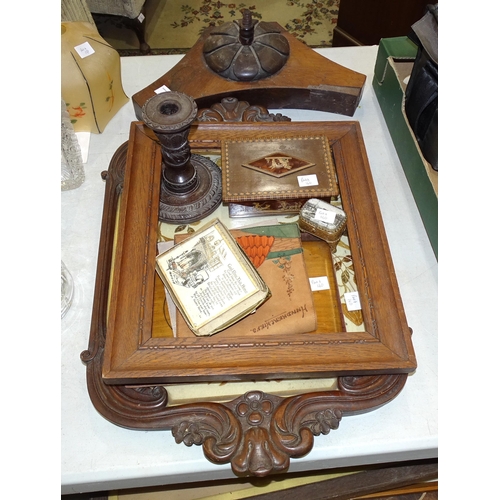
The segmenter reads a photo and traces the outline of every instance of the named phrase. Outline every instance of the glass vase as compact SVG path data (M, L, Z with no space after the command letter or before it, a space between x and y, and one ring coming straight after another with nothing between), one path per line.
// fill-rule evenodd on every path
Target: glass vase
M67 190L77 188L85 181L85 173L82 158L81 150L77 138L70 120L70 116L66 108L64 100L61 100L61 190Z
M74 288L74 284L72 276L63 261L61 261L61 318L63 318L69 309L72 303L73 297Z

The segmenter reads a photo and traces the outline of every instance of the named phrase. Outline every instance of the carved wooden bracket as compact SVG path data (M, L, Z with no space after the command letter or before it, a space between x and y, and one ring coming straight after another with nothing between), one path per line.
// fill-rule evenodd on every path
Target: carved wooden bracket
M131 97L138 120L142 120L142 107L149 98L155 95L155 91L164 86L174 91L182 92L194 98L199 108L207 108L229 96L251 102L257 102L270 109L310 109L330 112L353 116L360 101L366 80L366 76L331 61L308 47L278 24L273 22L265 24L287 40L290 47L290 55L284 66L276 74L256 81L233 81L218 74L211 70L205 61L203 50L206 40L220 27L208 27L188 53L177 64L161 77Z
M206 108L198 110L197 121L204 122L266 122L291 121L290 118L280 113L274 114L269 112L264 106L256 105L251 105L245 101L240 101L234 97L226 97L221 100L221 102L213 104L210 108Z
M257 391L251 391L227 403L202 402L168 407L168 391L163 386L133 387L103 384L101 375L104 338L92 344L97 351L84 351L81 358L87 365L87 379L89 394L96 409L104 417L115 424L126 428L140 430L171 430L176 442L191 446L200 444L207 459L216 464L230 463L235 476L262 476L288 471L291 458L300 458L310 452L314 443L314 437L337 429L343 416L361 413L380 407L393 399L404 387L407 375L395 375L344 377L338 379L339 390L303 394L286 398Z

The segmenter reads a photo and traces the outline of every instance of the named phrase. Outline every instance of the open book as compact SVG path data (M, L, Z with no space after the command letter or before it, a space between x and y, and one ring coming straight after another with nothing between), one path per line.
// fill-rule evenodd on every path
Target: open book
M220 220L216 219L183 241L157 256L156 261L156 269L171 297L191 331L198 336L210 336L223 330L253 312L272 295L270 291L252 263Z

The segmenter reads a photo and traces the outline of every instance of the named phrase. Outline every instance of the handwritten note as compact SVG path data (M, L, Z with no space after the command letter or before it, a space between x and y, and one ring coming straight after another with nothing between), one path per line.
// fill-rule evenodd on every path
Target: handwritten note
M348 292L344 294L344 298L346 303L346 306L348 311L352 311L361 310L361 305L358 292Z
M315 277L309 278L310 285L312 291L326 290L330 289L329 281L328 280L327 276L321 276L319 277Z
M318 180L316 174L310 174L312 175L308 175L298 176L297 178L299 186L300 187L306 187L318 185Z
M321 221L329 224L333 224L335 220L336 214L332 211L327 210L323 209L318 209L315 213L314 218Z
M94 49L92 47L89 42L85 42L73 48L75 49L75 50L82 59L91 55L95 53Z

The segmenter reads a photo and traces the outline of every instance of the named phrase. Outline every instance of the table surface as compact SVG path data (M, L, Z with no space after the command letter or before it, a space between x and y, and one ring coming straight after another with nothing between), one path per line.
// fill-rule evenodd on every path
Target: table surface
M367 76L363 97L353 117L306 110L269 110L282 113L294 120L356 120L360 122L408 323L413 330L413 340L419 368L409 378L401 394L384 407L366 414L343 418L338 430L316 437L313 449L306 457L291 461L290 472L295 472L437 457L438 441L437 420L437 299L438 265L372 87L373 72L378 46L320 49L316 51L329 59ZM206 460L200 447L176 444L170 431L139 431L123 429L107 421L96 412L87 393L85 365L80 361L80 354L88 345L105 185L101 178L117 148L128 139L130 122L136 120L131 100L113 118L101 135L92 134L85 169L87 178L81 187L61 193L61 257L73 275L75 286L73 304L61 323L62 376L61 381L61 493L65 494L233 478L230 464L215 465ZM122 82L126 95L131 96L163 75L181 59L182 55L121 58Z

